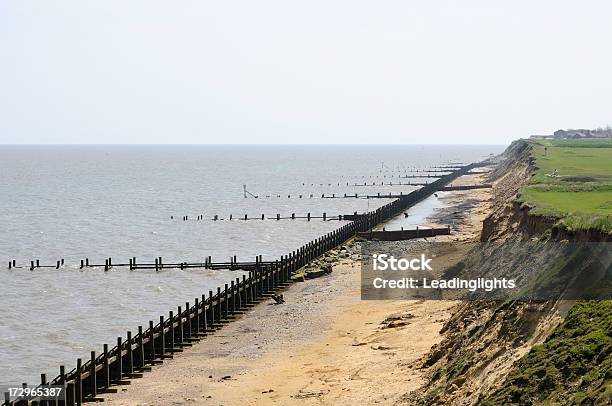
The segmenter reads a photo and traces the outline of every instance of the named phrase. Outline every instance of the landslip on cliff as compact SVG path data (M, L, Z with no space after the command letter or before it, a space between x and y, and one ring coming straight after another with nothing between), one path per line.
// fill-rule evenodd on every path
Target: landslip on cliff
M419 391L408 393L404 398L407 403L425 405L440 404L474 405L531 404L612 404L612 301L581 301L569 300L561 294L546 300L471 301L462 303L441 330L445 338L432 349L421 365L427 370L428 380ZM576 231L565 228L559 218L530 213L530 207L521 204L520 195L537 169L530 142L518 141L512 144L501 157L489 180L494 183L491 213L483 222L481 241L609 241L610 234L596 230ZM576 270L572 263L564 263L556 272L568 274Z

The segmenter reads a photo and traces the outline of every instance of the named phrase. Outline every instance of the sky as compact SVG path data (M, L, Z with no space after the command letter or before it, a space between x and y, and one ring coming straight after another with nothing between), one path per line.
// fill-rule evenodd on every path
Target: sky
M483 0L320 1L264 0L251 1L61 0L0 0L0 144L206 144L211 143L290 144L505 144L517 138L550 133L559 128L594 128L612 124L612 30L610 1L522 0L505 1Z

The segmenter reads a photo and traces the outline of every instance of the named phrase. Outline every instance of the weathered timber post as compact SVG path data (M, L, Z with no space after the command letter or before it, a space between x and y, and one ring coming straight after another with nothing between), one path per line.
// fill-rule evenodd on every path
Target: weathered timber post
M207 318L209 321L210 326L211 330L214 329L215 319L213 300L213 292L211 289L209 292L208 304L208 308L207 310L208 314Z
M190 302L185 302L186 323L185 332L185 337L189 340L191 337L192 328L191 317L191 309L189 303Z
M144 351L143 328L142 326L138 326L138 334L137 347L138 361L138 366L137 368L141 371L143 371L145 366L145 360Z
M91 351L90 356L90 367L89 371L90 377L91 394L94 399L96 398L97 394L97 387L96 364L96 353L95 351Z
M202 294L201 299L201 304L202 312L200 320L199 318L201 325L201 332L206 333L208 329L208 321L206 305L206 299L205 294Z
M41 382L40 387L44 388L48 385L46 375L45 373L41 373ZM39 406L47 406L48 402L47 400L42 400L39 402Z
M169 326L169 336L170 352L173 353L175 352L175 337L174 322L173 311L169 311L169 320L168 318Z
M75 374L76 374L75 381L75 392L76 404L77 406L81 406L82 404L83 397L82 384L82 360L83 359L79 358L77 360L77 364Z
M182 310L181 306L178 306L177 312L178 324L178 341L181 346L184 342L184 336L185 338L184 332L183 319L182 314Z
M235 283L233 280L231 281L230 290L232 299L231 302L231 309L230 311L232 315L235 314L236 308L236 300L235 287Z
M224 284L223 299L223 315L224 319L228 319L229 317L229 308L228 289L228 283Z
M160 320L160 337L159 344L160 342L159 349L160 347L159 356L162 361L163 361L166 350L165 341L165 331L164 320L164 316L162 315L159 320Z
M203 303L200 303L199 298L195 298L194 301L194 316L195 332L196 336L199 336L202 331L201 321L200 316L200 307L203 307ZM202 313L204 313L203 310Z
M110 386L111 382L110 377L110 369L108 349L108 344L104 344L103 347L103 356L102 361L103 365L102 374L102 387L106 389Z
M216 318L220 325L222 317L221 298L221 288L217 286L216 303L217 301L215 308Z
M127 352L126 356L127 360L127 373L129 374L133 374L134 372L134 360L133 349L132 345L133 345L132 335L131 331L127 331L127 339L126 343L127 347Z
M235 281L236 281L236 285L237 303L237 309L240 310L242 309L243 305L243 299L241 289L243 287L240 282L240 279L237 277Z
M114 368L113 381L115 382L119 382L122 380L123 376L123 366L122 343L122 337L117 337L117 352L116 367Z

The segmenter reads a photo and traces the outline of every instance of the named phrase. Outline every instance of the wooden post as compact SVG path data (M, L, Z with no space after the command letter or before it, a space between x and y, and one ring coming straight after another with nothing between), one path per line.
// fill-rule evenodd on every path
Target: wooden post
M209 289L208 307L208 311L207 309L208 314L207 319L209 322L211 330L214 328L215 320L214 308L213 301L213 291Z
M178 339L179 344L183 344L185 335L184 334L183 322L182 317L182 310L180 306L179 305L177 310L178 324Z
M127 355L126 353L127 360L127 373L132 374L133 374L134 370L134 364L133 360L132 335L131 331L127 331Z
M59 378L59 385L63 387L63 389L65 396L64 405L67 406L74 406L74 394L71 390L69 393L68 389L65 374L65 367L64 365L60 365L59 370L60 371ZM55 403L59 404L59 402Z
M200 307L199 299L195 297L194 302L194 316L195 332L198 337L201 330L200 319L199 315Z
M221 288L219 287L217 287L217 296L216 294L217 299L216 312L217 315L216 318L219 323L221 322L222 315L221 304Z
M252 274L250 270L248 279L249 281L249 285L247 288L246 283L246 277L247 276L243 275L243 283L245 291L245 304L249 304L252 302L252 298L251 293L252 292L251 288L252 282L251 276Z
M77 364L75 374L76 374L75 381L75 392L76 404L77 406L81 406L82 404L83 397L82 388L82 360L83 359L79 358L77 360Z
M235 284L233 280L231 282L231 290L230 288L232 300L231 301L231 313L232 315L235 314L236 307L236 303Z
M200 319L202 327L202 330L205 334L208 329L208 321L206 305L206 301L205 294L202 294L201 299L202 315Z
M169 340L170 350L173 354L175 347L175 343L174 324L173 311L169 311Z
M230 318L229 317L229 308L228 289L228 283L224 284L224 288L223 297L224 297L223 304L223 317L226 319Z
M160 349L159 354L161 359L163 360L165 352L166 352L165 341L165 333L164 320L164 316L160 316Z
M184 334L187 339L191 338L192 326L191 322L191 318L189 302L185 302L185 306L186 320L185 334Z
M143 327L138 325L138 341L137 343L138 349L137 351L139 355L139 363L138 368L143 371L145 364L145 360L144 341Z
M311 214L309 213L307 213L307 218L309 222L311 218Z
M44 388L47 386L47 380L46 375L45 373L41 373L41 387ZM39 404L39 406L47 406L48 403L50 403L46 400L41 400Z
M114 372L113 381L118 382L116 381L121 381L123 377L123 367L122 344L122 337L117 337L117 350L116 367L114 368Z
M96 398L97 394L97 386L96 365L96 353L95 351L91 351L90 356L90 372L89 370L90 375L91 393L93 398Z
M103 388L107 388L109 387L111 383L110 378L110 366L108 356L109 358L108 349L108 344L104 344L103 347L103 358L102 381L102 386Z
M156 357L155 346L154 327L154 323L150 319L149 323L150 341L149 345L150 351L149 349L150 357L150 361L154 361Z
M237 307L239 310L242 309L243 305L243 301L242 292L240 291L241 287L240 280L239 278L236 278L236 288L237 298L238 300Z

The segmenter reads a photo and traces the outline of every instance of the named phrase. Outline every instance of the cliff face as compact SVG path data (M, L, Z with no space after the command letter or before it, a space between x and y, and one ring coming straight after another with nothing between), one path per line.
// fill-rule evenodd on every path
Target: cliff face
M568 301L522 302L507 302L479 301L460 303L456 312L443 329L444 340L430 352L422 367L429 368L429 381L422 389L423 396L412 404L431 405L446 405L505 404L513 402L520 404L534 404L529 397L522 397L520 388L523 377L517 371L523 361L531 356L530 350L537 348L556 331L573 303ZM516 201L521 189L528 183L535 170L535 166L530 153L531 145L524 141L517 141L512 144L501 157L501 162L491 174L489 181L494 182L492 211L483 223L481 241L529 240L535 238L565 239L587 241L605 241L609 236L597 232L576 234L568 232L558 225L558 219L532 215ZM516 391L502 391L512 386Z
M528 208L521 207L517 199L521 189L528 184L529 180L534 173L535 165L531 156L529 144L523 139L512 143L502 156L502 163L491 173L489 181L494 182L492 213L484 220L481 237L481 241L512 240L528 239L532 236L542 234L556 223L556 219L530 215Z
M529 183L529 179L535 174L536 164L531 155L531 146L526 140L519 140L512 143L502 155L500 164L491 174L488 181L494 183L492 213L484 220L481 236L481 241L511 240L525 240L544 235L553 240L587 241L596 242L612 241L612 235L596 230L583 230L575 231L569 230L555 217L548 217L534 214L517 200L520 195L520 190Z

